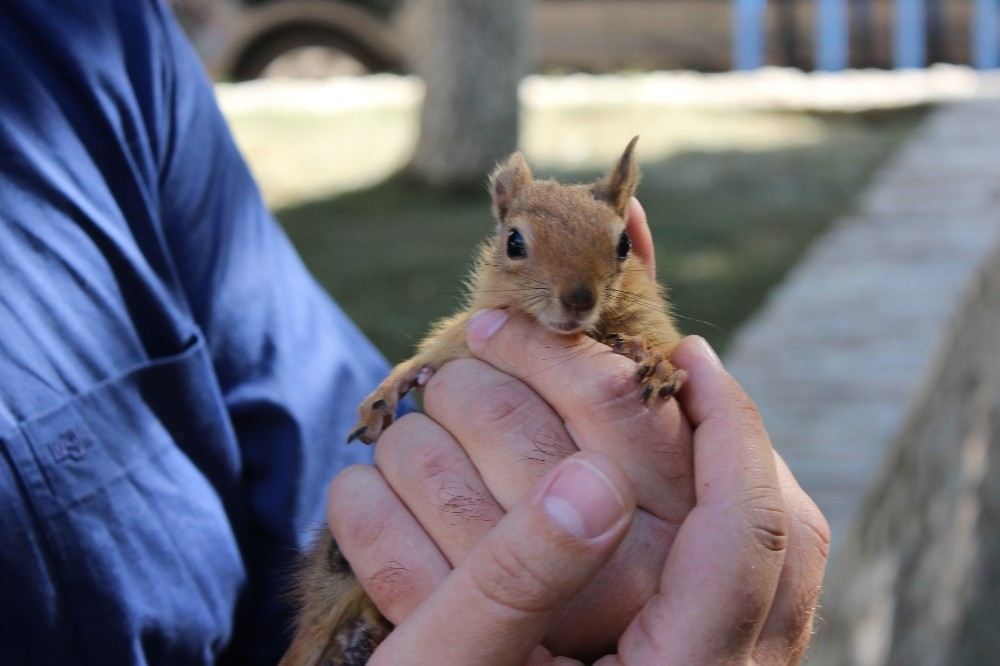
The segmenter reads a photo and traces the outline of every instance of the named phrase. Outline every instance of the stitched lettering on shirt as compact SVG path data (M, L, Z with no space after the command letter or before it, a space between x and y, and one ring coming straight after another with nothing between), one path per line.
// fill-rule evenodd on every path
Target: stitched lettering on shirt
M49 443L49 448L53 457L56 462L64 462L67 460L79 461L85 456L87 451L93 446L93 442L89 437L80 435L75 430L69 430L59 434L57 439Z

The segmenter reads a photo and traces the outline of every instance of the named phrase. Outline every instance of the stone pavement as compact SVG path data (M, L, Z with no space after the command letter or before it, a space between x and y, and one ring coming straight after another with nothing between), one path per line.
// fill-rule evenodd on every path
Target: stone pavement
M951 321L975 275L1000 240L1000 99L977 99L938 109L878 174L854 215L838 222L770 296L767 305L738 333L726 362L760 407L773 440L806 491L816 500L832 525L833 550L858 511L891 443L920 392L934 389L924 386L936 363Z

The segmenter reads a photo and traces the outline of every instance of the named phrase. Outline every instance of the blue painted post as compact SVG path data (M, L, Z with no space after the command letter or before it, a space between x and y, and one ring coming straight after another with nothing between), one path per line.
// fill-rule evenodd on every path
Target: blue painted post
M926 66L926 16L924 0L895 0L894 51L894 63L896 68L919 68Z
M751 70L759 68L764 65L766 0L735 0L732 7L733 61L733 68L737 70Z
M973 42L972 46L973 64L977 69L987 69L1000 68L1000 0L975 0L975 5L972 17L972 30Z
M849 45L848 14L846 0L816 0L817 7L815 29L816 50L815 55L815 68L824 71L839 71L847 68L849 64Z

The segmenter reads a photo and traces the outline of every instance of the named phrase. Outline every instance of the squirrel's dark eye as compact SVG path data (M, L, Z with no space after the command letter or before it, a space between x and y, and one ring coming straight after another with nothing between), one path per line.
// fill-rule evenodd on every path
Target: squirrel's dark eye
M527 257L527 249L522 234L516 229L512 229L508 232L506 251L508 257L512 259L521 259Z
M631 249L631 242L629 237L626 232L622 232L619 239L616 250L617 257L620 261L626 259Z

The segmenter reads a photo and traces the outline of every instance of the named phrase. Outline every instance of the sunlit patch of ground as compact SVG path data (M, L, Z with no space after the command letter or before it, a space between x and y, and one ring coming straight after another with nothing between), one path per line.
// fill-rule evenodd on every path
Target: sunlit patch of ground
M809 113L840 113L895 109L960 99L1000 90L1000 77L954 66L936 66L928 69L893 72L873 70L806 74L788 69L767 69L751 73L700 74L693 72L661 72L609 75L530 76L521 89L523 116L522 148L534 164L560 170L599 168L613 159L632 135L641 134L639 158L650 163L684 152L723 150L763 150L819 144L829 139L829 128ZM417 140L422 85L415 77L381 76L336 78L326 82L277 80L218 86L220 101L271 205L279 207L369 186L404 166Z
M641 134L639 153L644 172L639 194L648 212L656 243L659 274L670 287L679 314L711 323L683 322L685 331L701 333L723 348L737 325L751 314L814 237L846 211L872 175L926 113L925 107L848 113L733 108L732 104L695 108L667 104L663 100L600 95L584 98L535 98L525 105L523 147L540 174L575 181L591 178L610 165L632 135ZM406 78L352 81L346 93L295 84L290 88L263 89L240 99L223 95L224 108L267 198L315 275L375 342L394 360L406 356L432 319L451 312L459 301L460 285L477 242L491 229L487 192L451 194L429 190L399 176L384 180L404 165L417 138L419 91Z

